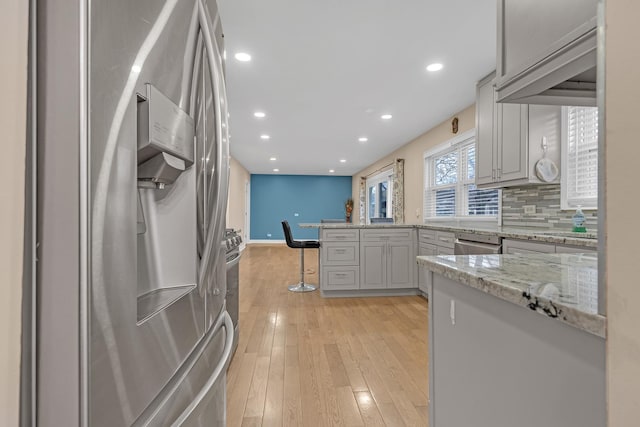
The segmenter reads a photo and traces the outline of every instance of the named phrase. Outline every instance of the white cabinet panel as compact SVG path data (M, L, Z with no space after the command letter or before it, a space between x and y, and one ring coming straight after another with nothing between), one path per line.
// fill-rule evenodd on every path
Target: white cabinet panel
M360 266L360 277L361 281L360 286L361 289L378 289L387 287L387 271L386 252L387 242L360 242L361 261Z
M323 285L323 290L353 290L359 288L359 266L337 266L335 267L322 267Z
M333 266L338 265L357 265L359 262L359 244L356 242L323 242L321 248L323 265L329 265Z
M388 249L387 261L388 265L388 282L387 287L392 288L407 288L416 287L413 274L416 264L414 244L411 240L407 242L390 242L387 247Z

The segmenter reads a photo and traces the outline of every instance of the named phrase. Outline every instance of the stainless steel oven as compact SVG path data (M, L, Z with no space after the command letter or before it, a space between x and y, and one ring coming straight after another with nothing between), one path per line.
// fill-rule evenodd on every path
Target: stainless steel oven
M233 352L234 354L238 344L239 332L239 264L241 256L240 247L242 240L239 231L228 229L225 234L226 242L226 273L227 287L226 300L227 310L233 323L234 329L234 343Z
M496 235L487 235L471 233L457 233L454 249L454 255L461 255L492 254L498 254L502 253L502 238Z

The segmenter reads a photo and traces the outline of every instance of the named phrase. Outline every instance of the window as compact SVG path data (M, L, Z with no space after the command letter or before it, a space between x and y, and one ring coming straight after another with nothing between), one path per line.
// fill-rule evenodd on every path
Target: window
M499 191L494 189L478 189L475 185L475 137L474 132L470 131L451 141L445 143L425 155L425 183L424 206L424 219L465 217L466 218L497 218L499 207Z
M561 209L572 210L579 206L588 209L597 209L598 159L598 112L596 107L563 107L562 154L561 201Z
M367 187L367 223L371 223L371 218L392 218L392 179L393 175L392 168L367 179L366 183Z

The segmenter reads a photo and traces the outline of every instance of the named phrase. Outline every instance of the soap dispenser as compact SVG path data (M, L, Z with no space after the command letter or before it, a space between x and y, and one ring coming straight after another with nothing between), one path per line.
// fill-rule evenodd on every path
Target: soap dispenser
M576 213L572 216L573 226L573 232L586 232L586 228L584 226L585 220L585 216L582 210L580 205L577 206Z

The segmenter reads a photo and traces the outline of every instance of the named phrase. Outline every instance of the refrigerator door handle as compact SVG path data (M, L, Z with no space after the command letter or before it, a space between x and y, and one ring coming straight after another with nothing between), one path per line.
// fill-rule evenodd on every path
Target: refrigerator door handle
M213 217L205 245L205 250L203 254L203 262L200 274L199 284L203 283L209 266L216 266L220 258L219 244L222 240L224 230L223 219L226 212L227 198L227 183L228 175L227 166L228 150L225 150L226 144L226 137L223 141L222 121L226 121L226 117L222 118L223 112L220 104L220 98L225 97L221 76L221 65L218 59L220 55L212 37L213 31L203 0L198 0L198 15L205 48L208 57L211 82L214 91L216 110L216 132L217 154L216 159L217 189L216 193L218 200L215 206ZM211 287L211 281L208 282Z
M223 317L223 321L218 323L215 327L215 330L223 326L226 332L225 345L220 361L205 384L192 401L171 425L173 427L180 427L190 416L200 403L207 395L213 386L217 381L221 373L225 371L230 360L233 347L234 333L234 327L230 315L224 310Z

